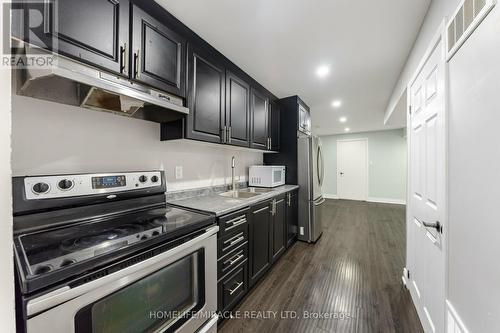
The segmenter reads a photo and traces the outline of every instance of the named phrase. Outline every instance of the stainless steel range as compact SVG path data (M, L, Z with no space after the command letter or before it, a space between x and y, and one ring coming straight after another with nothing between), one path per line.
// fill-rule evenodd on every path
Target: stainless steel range
M165 184L163 171L150 172L19 177L13 177L14 217L14 237L17 280L17 306L19 331L36 332L112 333L117 332L216 332L217 283L216 268L216 235L218 230L214 216L168 206L165 200Z

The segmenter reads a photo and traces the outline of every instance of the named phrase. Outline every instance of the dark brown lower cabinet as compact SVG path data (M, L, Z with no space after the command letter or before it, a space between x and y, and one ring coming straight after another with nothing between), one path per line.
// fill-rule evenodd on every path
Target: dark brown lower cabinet
M298 233L298 191L294 191L287 193L286 222L286 243L287 241L286 247L289 247L296 241Z
M296 203L297 191L290 197L288 193L280 195L271 200L267 200L245 209L218 218L219 229L218 242L218 311L230 311L248 292L281 256L291 244L288 238L290 218L296 220L296 204L294 208L290 206L290 198L295 198L291 204Z
M271 261L274 263L284 252L286 248L285 234L286 230L286 199L285 195L278 197L272 201L271 206L272 210L271 211L271 244L272 254Z
M266 201L251 208L250 212L249 235L249 270L250 278L249 276L250 285L253 286L257 281L267 270L270 266L271 262L270 236L271 232L271 201Z

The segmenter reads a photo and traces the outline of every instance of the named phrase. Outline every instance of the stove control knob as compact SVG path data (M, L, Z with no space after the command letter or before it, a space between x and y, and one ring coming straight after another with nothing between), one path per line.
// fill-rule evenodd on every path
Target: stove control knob
M151 182L153 183L157 183L159 181L159 177L155 175L156 176L152 176L151 178Z
M144 175L143 175L139 177L139 181L142 183L145 183L148 179L148 177Z
M35 194L44 194L48 192L50 188L48 184L43 182L40 182L33 185L32 190Z
M66 179L62 179L64 180L59 181L58 186L59 189L64 190L68 190L72 188L74 184L73 181Z
M149 236L145 234L143 235L142 235L140 239L143 240L145 240L149 238Z

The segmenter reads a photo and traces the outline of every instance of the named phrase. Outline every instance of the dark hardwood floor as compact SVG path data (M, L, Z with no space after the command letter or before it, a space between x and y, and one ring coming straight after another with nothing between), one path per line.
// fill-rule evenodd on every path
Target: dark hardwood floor
M405 259L405 206L337 200L327 200L323 222L324 230L323 235L315 245L298 242L286 252L271 270L254 288L233 312L235 316L242 317L225 320L219 328L220 333L247 332L335 332L344 333L355 332L380 333L423 332L408 291L402 286L401 277ZM244 311L277 311L276 318L269 312L271 319L253 318L243 318L253 313ZM331 318L304 318L304 311L330 314ZM282 318L282 311L295 311L297 319Z

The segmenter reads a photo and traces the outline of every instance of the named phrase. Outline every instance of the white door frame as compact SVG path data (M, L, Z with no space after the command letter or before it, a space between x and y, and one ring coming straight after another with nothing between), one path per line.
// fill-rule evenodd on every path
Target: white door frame
M448 123L449 101L449 80L447 56L446 48L447 44L446 17L444 17L421 60L416 70L407 84L407 152L408 150L407 159L407 200L406 221L407 225L406 242L407 249L406 254L406 266L403 271L403 283L408 286L408 272L407 265L415 258L410 258L409 239L410 223L413 223L411 216L411 176L410 172L411 160L411 134L411 87L416 80L423 69L426 63L438 44L442 41L442 61L444 73L444 108L443 113L444 135L444 145L445 149L444 164L445 171L444 188L443 218L445 227L442 236L443 244L442 248L444 252L443 256L444 276L444 299L442 300L445 311L443 320L444 324L444 330L446 331L448 325L446 311L447 307L446 300L448 297L448 271L447 267L448 263L448 246L447 237L449 225L448 220L448 189L449 185L448 180L448 134L449 128ZM419 317L426 316L420 312L416 306Z
M345 142L360 141L365 141L366 143L366 178L364 196L364 201L368 201L369 183L369 142L368 138L354 138L350 139L338 139L336 142L336 172L337 192L337 196L340 200L339 189L340 180L339 173L339 143Z

